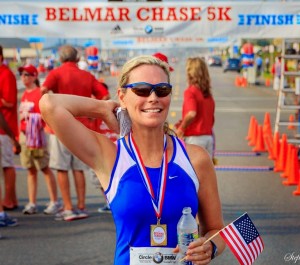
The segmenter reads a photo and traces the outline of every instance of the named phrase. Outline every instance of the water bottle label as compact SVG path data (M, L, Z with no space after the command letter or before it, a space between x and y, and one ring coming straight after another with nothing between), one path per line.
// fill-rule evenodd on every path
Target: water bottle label
M198 231L196 231L192 233L182 233L178 234L178 244L180 251L184 257L186 254L186 252L189 244L198 238ZM185 265L192 265L192 262L182 260L180 264Z
M178 236L178 244L181 245L187 246L192 242L198 238L198 232L196 231L192 233L180 233Z

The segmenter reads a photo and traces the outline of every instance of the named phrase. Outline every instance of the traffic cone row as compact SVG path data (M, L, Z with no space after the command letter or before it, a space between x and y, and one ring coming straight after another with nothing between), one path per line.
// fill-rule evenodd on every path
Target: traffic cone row
M248 134L246 138L249 142L248 143L249 146L253 146L252 151L257 152L264 152L266 151L264 142L263 131L263 126L258 124L258 123L255 117L253 116L252 115L250 122L248 130Z
M287 143L287 134L282 134L281 139L279 132L275 132L272 136L272 130L270 120L270 114L266 112L263 125L259 125L255 117L251 116L249 124L248 133L246 137L249 146L253 146L252 151L259 152L263 152L267 151L269 155L268 158L274 161L274 172L282 172L280 176L286 179L281 183L286 186L293 185L298 185L296 190L292 194L296 196L300 195L300 177L299 166L298 151L298 147Z
M245 139L248 140L248 144L249 146L253 146L252 151L257 152L267 152L269 153L269 157L270 159L274 159L274 157L278 155L276 154L272 154L274 153L273 149L274 141L272 135L272 131L270 119L270 114L267 112L265 115L264 121L263 125L259 125L257 120L256 120L255 116L252 115L250 119L248 130L248 134Z

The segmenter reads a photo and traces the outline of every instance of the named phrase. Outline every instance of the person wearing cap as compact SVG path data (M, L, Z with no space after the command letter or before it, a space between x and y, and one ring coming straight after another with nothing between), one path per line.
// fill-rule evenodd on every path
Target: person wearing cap
M17 87L16 78L13 72L3 63L4 59L2 46L0 46L0 110L6 122L16 138L18 134L18 125L17 102ZM14 165L14 154L13 143L10 138L3 129L0 129L0 139L2 156L1 157L1 161L4 175L5 193L3 202L3 206L5 210L13 210L18 208L18 202L16 192L16 171Z
M49 191L50 202L44 210L44 214L56 214L61 207L57 198L57 188L55 178L53 173L49 166L49 153L48 153L43 121L40 114L39 101L42 95L39 85L38 75L38 71L34 65L27 65L22 67L18 68L22 82L25 87L25 89L22 95L19 108L20 122L20 128L19 141L22 147L20 159L21 161L22 167L27 169L28 173L27 177L29 202L25 206L23 210L23 214L33 214L37 213L37 202L36 202L38 182L37 180L38 170L42 171L45 177L48 193Z
M165 54L157 52L158 53L155 53L151 56L153 56L168 64L169 66L169 70L170 72L174 71L173 67L170 66L168 60L168 58Z
M84 171L88 168L84 163L70 152L58 139L52 130L49 137L50 151L50 162L49 164L51 168L57 170L57 178L63 201L64 209L55 215L55 220L60 221L70 221L87 218L88 214L85 208L85 193L86 185ZM46 79L41 88L43 94L51 91L55 94L69 94L84 97L90 97L94 96L97 99L107 99L109 96L107 89L89 72L78 68L78 52L75 47L68 45L64 45L59 49L60 60L62 65L51 71L46 78ZM77 195L77 209L73 208L70 190L70 185L68 175L68 170L72 170L75 184L75 188ZM90 129L90 122L88 118L81 117L77 119L84 125Z

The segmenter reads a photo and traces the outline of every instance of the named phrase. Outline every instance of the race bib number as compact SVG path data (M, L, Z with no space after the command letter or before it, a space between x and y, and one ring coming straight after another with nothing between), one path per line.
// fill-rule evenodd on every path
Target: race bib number
M130 250L130 265L149 264L176 264L176 262L177 254L173 254L173 248L147 247L138 247L140 248L131 247Z

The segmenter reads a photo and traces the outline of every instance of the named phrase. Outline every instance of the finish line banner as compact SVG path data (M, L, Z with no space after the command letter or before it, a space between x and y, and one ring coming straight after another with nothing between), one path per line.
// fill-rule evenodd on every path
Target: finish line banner
M153 48L157 45L161 47L195 47L219 45L223 43L233 42L241 38L300 38L300 4L295 2L277 2L273 3L259 2L251 2L235 3L211 1L207 2L161 2L157 3L143 2L126 2L64 1L1 1L0 3L0 37L17 38L39 37L44 38L86 38L101 39L103 46L119 48Z

